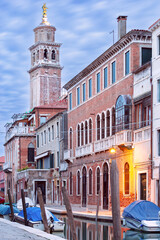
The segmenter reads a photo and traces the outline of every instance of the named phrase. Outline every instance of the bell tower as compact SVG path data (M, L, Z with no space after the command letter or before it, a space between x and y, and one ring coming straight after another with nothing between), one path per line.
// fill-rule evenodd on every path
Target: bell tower
M35 43L29 49L31 53L31 67L29 71L30 77L30 109L31 109L37 106L48 105L52 105L59 99L61 90L61 72L62 68L59 61L59 52L61 44L55 42L55 34L56 28L50 24L47 20L47 8L45 3L42 8L43 10L43 14L42 21L40 25L34 29L35 39Z

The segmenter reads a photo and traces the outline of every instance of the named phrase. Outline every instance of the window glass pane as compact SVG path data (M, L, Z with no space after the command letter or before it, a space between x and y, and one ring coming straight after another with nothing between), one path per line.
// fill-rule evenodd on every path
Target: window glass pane
M89 79L89 98L92 97L92 79Z
M80 103L80 88L78 86L77 91L77 105L81 104Z
M97 93L100 92L100 73L98 73L97 76Z
M142 65L150 61L151 61L152 53L152 49L150 48L142 48Z
M86 84L84 82L83 87L83 103L86 99Z
M115 83L115 79L116 81L115 76L116 78L115 72L116 68L115 70L115 60L112 64L112 84Z
M73 109L72 108L72 93L70 93L69 96L69 110Z
M108 70L107 66L104 70L104 88L106 88L108 84Z
M130 53L129 55L129 51L125 53L125 75L129 74L130 69L129 68L130 63L129 60L130 60L129 57Z

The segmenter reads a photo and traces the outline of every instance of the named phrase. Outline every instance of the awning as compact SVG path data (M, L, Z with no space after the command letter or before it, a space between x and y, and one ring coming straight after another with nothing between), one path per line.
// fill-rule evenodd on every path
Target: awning
M35 159L36 160L44 157L49 155L49 151L46 152L36 156Z

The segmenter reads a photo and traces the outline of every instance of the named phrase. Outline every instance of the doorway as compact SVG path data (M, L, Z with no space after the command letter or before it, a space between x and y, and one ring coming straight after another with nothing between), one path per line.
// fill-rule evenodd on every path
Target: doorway
M37 193L37 190L39 186L41 189L44 202L45 205L46 203L46 181L35 181L35 195L36 203L39 204Z
M108 209L109 195L109 190L108 192L109 188L108 173L108 167L107 163L104 163L103 168L103 209Z

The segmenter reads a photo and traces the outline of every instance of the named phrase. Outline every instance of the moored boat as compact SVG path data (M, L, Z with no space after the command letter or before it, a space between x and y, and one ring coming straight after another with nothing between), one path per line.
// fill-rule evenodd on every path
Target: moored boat
M8 205L0 204L0 217L2 218L6 218L4 219L10 220L10 216L11 212L10 205ZM18 213L17 214L20 212L14 205L13 208L14 213Z
M147 232L160 232L160 209L157 205L152 202L143 200L139 200L132 203L124 209L123 213L122 215L124 220L124 224L126 227L140 231Z
M26 208L28 224L28 226L39 229L44 231L44 225L42 221L41 210L39 207L29 207L31 208ZM59 231L63 231L64 229L64 222L55 217L53 214L46 209L45 208L47 220L49 228L50 228L50 232ZM15 221L19 222L20 223L24 224L24 218L23 209L20 213L15 215Z

